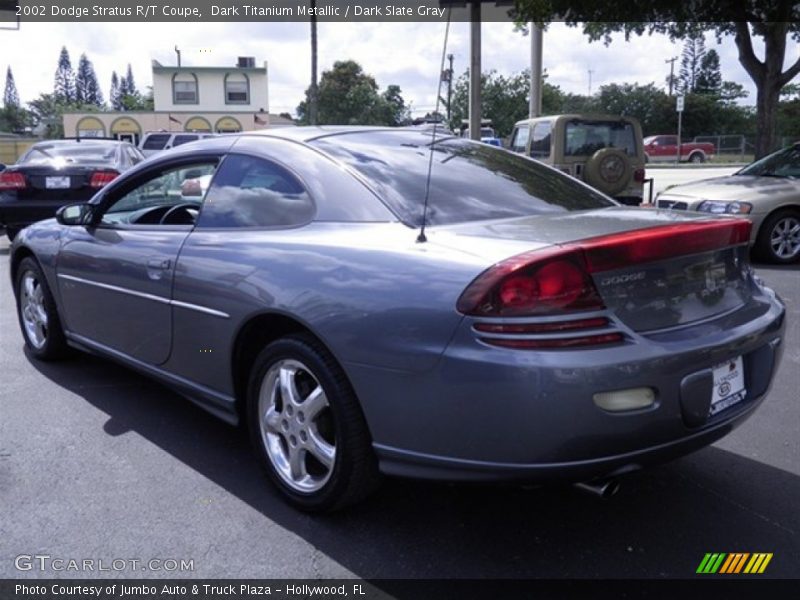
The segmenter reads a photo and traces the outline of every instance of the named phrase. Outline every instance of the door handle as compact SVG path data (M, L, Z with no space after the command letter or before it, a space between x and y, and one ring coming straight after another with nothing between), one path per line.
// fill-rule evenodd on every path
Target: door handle
M147 263L148 269L168 270L171 265L171 259L149 259Z

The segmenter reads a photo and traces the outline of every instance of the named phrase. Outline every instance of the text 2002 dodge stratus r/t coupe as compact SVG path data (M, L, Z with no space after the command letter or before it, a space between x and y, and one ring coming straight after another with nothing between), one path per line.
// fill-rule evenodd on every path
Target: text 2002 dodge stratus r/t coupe
M246 421L258 456L286 498L306 510L330 510L359 500L373 488L380 473L457 480L582 481L609 477L687 453L717 440L750 415L765 396L780 356L784 314L782 302L751 273L747 253L750 223L738 218L626 208L553 168L496 147L429 132L404 130L298 128L288 131L226 136L189 144L140 165L110 183L87 204L64 207L56 218L24 229L11 247L11 269L22 331L31 353L42 360L58 357L68 345L107 356L162 381L229 422Z

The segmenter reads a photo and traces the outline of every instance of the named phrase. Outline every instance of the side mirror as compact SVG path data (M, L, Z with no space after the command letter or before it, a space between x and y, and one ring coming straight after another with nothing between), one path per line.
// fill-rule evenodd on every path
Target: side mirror
M55 216L58 223L69 226L84 224L91 212L91 208L89 204L85 203L76 203L63 206L58 209Z

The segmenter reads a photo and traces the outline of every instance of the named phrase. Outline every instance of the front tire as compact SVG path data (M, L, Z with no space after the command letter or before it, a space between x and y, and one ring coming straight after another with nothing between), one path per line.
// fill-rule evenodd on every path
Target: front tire
M705 161L705 157L702 153L698 152L697 152L690 155L689 160L690 163L698 164L706 162Z
M272 342L256 358L249 382L247 396L248 429L256 454L273 482L291 503L305 511L320 512L335 510L358 502L375 489L379 479L377 466L367 426L354 392L341 368L330 353L314 338L308 335L294 335Z
M789 209L777 211L768 217L762 224L756 241L755 248L760 258L778 264L787 264L797 261L800 256L800 211Z
M27 347L33 356L42 360L53 360L63 357L67 351L67 345L54 300L40 266L34 258L26 257L20 263L16 280L17 311L20 325Z

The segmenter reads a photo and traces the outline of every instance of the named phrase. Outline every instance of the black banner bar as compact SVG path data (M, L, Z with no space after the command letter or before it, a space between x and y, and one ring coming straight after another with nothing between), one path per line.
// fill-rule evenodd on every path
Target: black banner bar
M703 576L695 579L677 580L540 580L360 580L356 579L320 580L142 580L120 579L0 580L0 599L5 600L249 600L265 599L286 600L338 600L344 598L351 600L383 600L392 598L415 600L462 600L479 599L494 600L574 598L595 600L601 598L630 599L639 598L672 600L679 598L769 599L796 598L800 589L800 581L741 576Z

